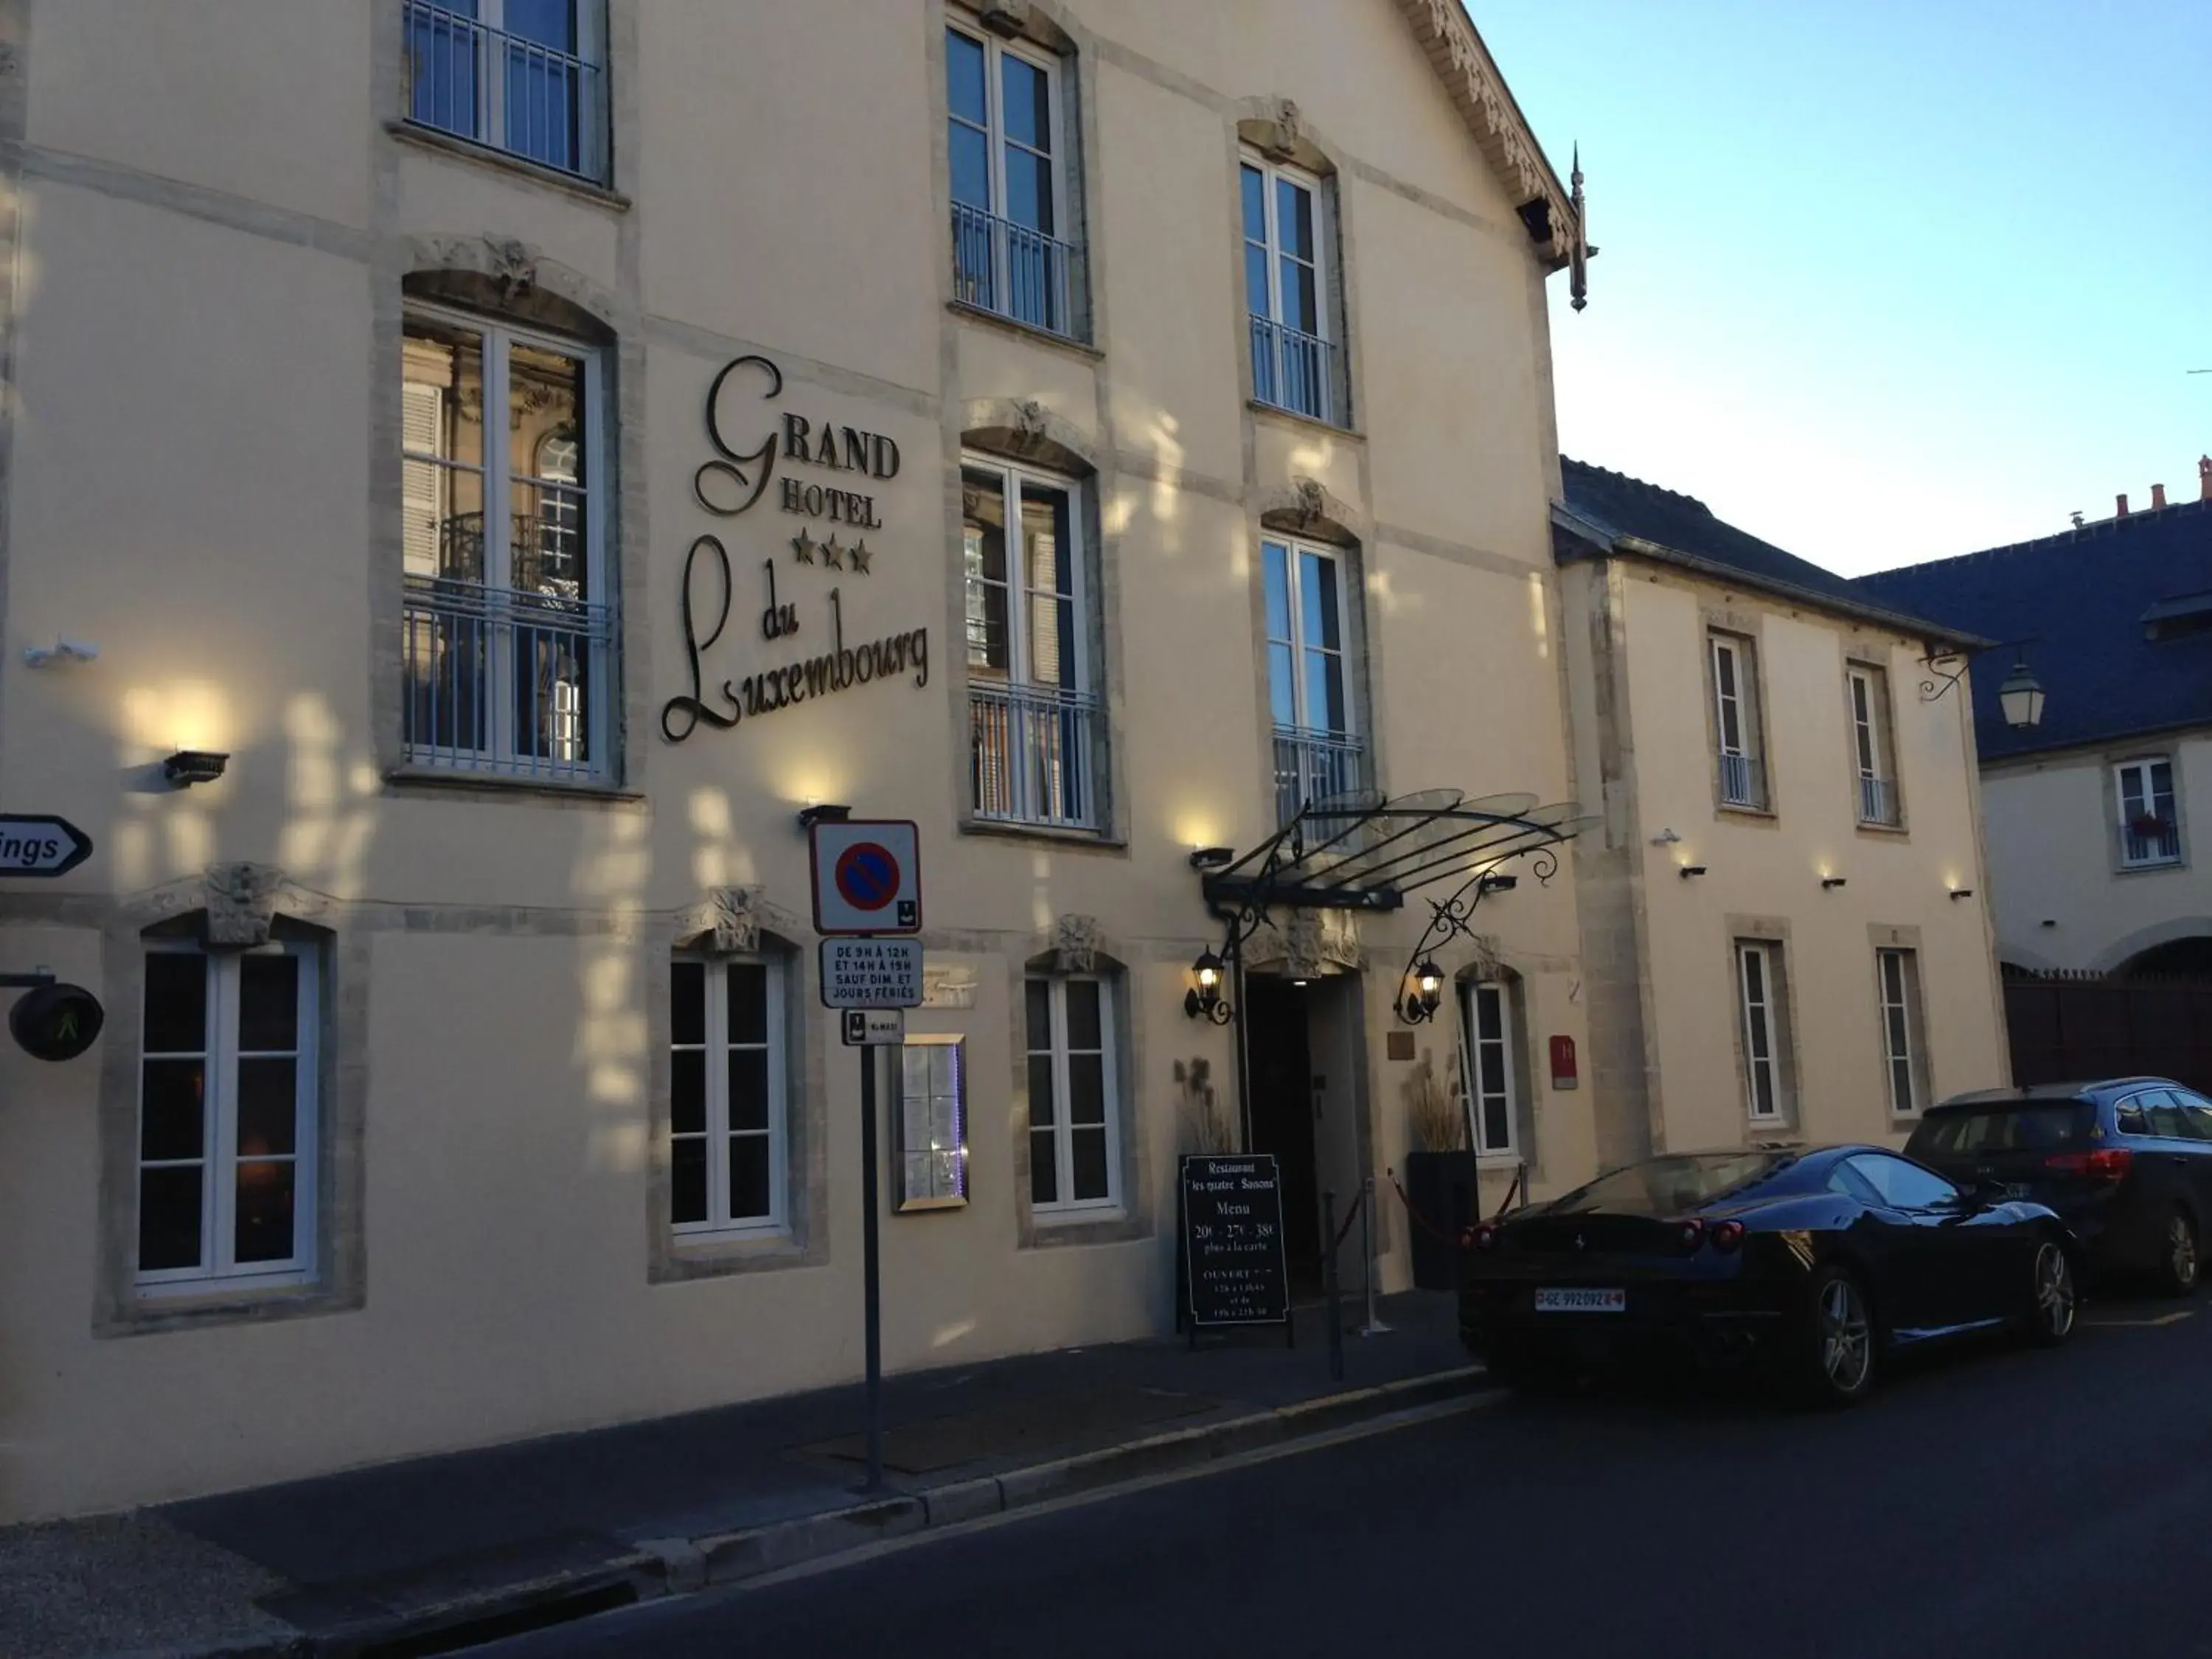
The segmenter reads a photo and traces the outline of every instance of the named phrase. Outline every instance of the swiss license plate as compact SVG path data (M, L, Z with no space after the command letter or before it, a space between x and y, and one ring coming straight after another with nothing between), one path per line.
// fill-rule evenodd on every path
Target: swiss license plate
M1621 1288L1541 1288L1534 1292L1534 1310L1540 1312L1574 1312L1621 1313L1626 1311L1626 1291Z

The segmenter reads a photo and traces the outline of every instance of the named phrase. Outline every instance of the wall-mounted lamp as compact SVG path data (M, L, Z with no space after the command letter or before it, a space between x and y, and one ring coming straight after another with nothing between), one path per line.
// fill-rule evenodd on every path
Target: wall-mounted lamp
M1216 870L1224 867L1234 861L1236 855L1233 848L1224 847L1205 847L1193 849L1188 855L1188 864L1194 869L1204 871Z
M1847 884L1847 878L1840 876L1829 876L1822 878L1820 884L1823 890L1828 890L1844 888Z
M1194 963L1191 971L1194 983L1186 993L1185 1012L1189 1018L1204 1018L1218 1025L1226 1024L1233 1017L1233 1009L1224 1000L1222 982L1224 965L1221 959L1209 949L1202 952Z
M1512 891L1517 885L1517 876L1507 874L1486 874L1481 878L1479 890L1484 894Z
M1441 1003L1443 978L1441 970L1432 958L1425 958L1411 970L1400 1012L1407 1024L1420 1024L1432 1018Z
M64 636L58 638L52 647L37 646L27 647L23 652L24 659L30 667L38 668L57 664L82 663L95 660L100 653L96 644L70 639Z
M167 756L161 764L165 778L177 787L186 787L194 784L214 781L223 775L229 757L227 753L181 750Z
M1683 880L1703 876L1707 873L1707 866L1701 865L1686 865L1680 867L1678 873Z
M2007 726L2016 730L2032 729L2040 724L2045 699L2045 688L2026 665L2024 656L2017 654L2012 673L1999 687L1998 700Z
M1948 897L1955 901L1974 897L1974 890L1968 888L1954 888L1949 890Z
M810 831L817 823L842 823L850 819L852 808L848 805L810 802L797 815L801 831Z

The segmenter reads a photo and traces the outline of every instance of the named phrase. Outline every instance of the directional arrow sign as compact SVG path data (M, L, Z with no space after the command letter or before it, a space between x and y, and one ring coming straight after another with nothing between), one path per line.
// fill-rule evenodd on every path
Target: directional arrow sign
M88 859L94 848L90 836L58 816L0 815L0 878L16 877L51 878L67 872Z

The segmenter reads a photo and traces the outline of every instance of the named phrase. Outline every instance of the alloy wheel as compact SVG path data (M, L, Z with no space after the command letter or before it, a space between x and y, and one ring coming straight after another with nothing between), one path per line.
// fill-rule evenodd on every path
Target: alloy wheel
M2034 1274L2036 1315L2041 1334L2056 1343L2070 1334L2078 1311L2078 1298L2071 1264L2063 1249L2055 1242L2046 1241L2038 1249Z
M1848 1278L1836 1277L1821 1288L1818 1312L1821 1366L1829 1382L1839 1395L1855 1395L1865 1386L1872 1360L1871 1327L1863 1297L1855 1284Z
M2200 1269L2195 1228L2187 1215L2177 1210L2169 1221L2167 1231L2168 1267L2172 1282L2176 1288L2185 1292L2197 1285Z

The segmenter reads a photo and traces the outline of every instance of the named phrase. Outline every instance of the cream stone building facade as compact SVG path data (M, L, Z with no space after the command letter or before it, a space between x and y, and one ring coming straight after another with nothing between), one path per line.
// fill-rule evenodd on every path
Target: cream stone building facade
M104 1001L104 1037L64 1065L0 1047L0 1520L80 1512L843 1381L860 1368L858 1061L818 1003L803 810L833 804L921 826L928 997L896 1063L885 1226L886 1358L895 1370L1161 1331L1172 1321L1176 1154L1221 1134L1285 1158L1294 1248L1314 1238L1313 1198L1402 1165L1411 1076L1475 1054L1490 1189L1557 1190L1595 1169L1594 1112L1533 1058L1591 1039L1576 882L1523 879L1436 952L1452 998L1431 1024L1397 1018L1425 909L1272 910L1228 987L1238 1022L1188 1018L1194 958L1223 941L1191 853L1260 849L1310 801L1353 792L1561 804L1574 792L1549 505L1559 492L1546 280L1575 257L1578 216L1455 0L876 0L773 8L694 0L143 6L138 0L0 0L7 403L0 434L0 810L65 815L97 851L56 880L0 876L0 969L46 967ZM1966 809L1930 789L1911 859L1968 858ZM1382 1283L1407 1281L1404 1218L1384 1212Z
M1577 842L1601 1161L1753 1142L1901 1141L1927 1103L2009 1079L1984 867L1970 695L1926 700L1927 655L1972 638L1875 603L1841 578L1723 523L1698 501L1569 459L1557 525L1580 795L1604 807L1605 828Z

